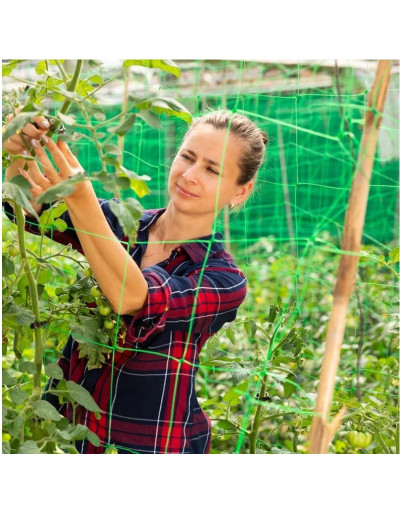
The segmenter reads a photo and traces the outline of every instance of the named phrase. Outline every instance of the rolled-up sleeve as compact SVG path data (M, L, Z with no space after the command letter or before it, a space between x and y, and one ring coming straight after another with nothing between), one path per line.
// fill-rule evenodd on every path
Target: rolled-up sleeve
M246 280L244 274L237 268L229 268L221 266L207 266L202 274L202 268L197 269L187 276L170 275L162 268L158 266L153 266L142 270L149 287L146 305L134 317L126 316L125 320L128 326L127 333L128 340L135 343L143 343L151 336L164 331L182 331L196 333L216 333L226 322L234 321L240 304L244 301L246 294Z

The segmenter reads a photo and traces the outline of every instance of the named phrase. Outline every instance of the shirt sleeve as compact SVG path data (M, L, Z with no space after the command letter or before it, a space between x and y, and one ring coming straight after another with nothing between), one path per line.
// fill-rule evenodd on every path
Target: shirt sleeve
M67 225L68 228L65 231L61 232L53 228L47 231L46 235L54 241L65 245L70 244L74 249L83 254L83 252L76 230L73 225L68 211L65 211L59 218L63 220ZM112 213L108 200L98 199L102 211L111 229L117 238L122 241L126 241L122 228L118 221L117 217ZM37 220L34 218L26 218L25 223L25 230L30 233L40 236L40 232ZM12 207L8 202L3 202L4 211L8 218L14 223L16 223L16 218ZM43 204L43 208L40 214L45 210L51 208L51 204ZM113 199L118 202L118 199Z
M134 343L144 343L151 336L164 331L182 331L194 333L216 333L226 322L234 321L240 304L244 301L246 294L246 279L243 273L237 268L230 268L222 266L207 266L201 277L201 268L195 270L188 276L169 275L164 269L158 266L152 266L142 271L149 287L146 305L133 317L125 315L125 320L127 324L127 339Z

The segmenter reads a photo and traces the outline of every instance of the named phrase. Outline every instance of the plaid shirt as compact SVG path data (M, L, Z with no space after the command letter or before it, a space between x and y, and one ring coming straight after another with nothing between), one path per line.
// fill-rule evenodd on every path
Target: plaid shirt
M189 242L172 251L169 258L155 265L141 270L149 286L146 305L133 317L126 315L121 317L128 327L124 345L125 351L114 353L114 363L111 358L98 369L87 370L86 360L78 357L78 345L71 334L58 362L63 370L65 379L74 381L87 389L104 412L98 420L93 413L81 408L80 422L98 435L102 444L97 448L87 440L75 443L80 453L103 453L107 443L116 445L120 453L209 453L211 440L211 422L198 403L195 390L195 377L199 362L199 354L205 342L227 322L233 321L246 293L246 279L217 239L221 239L221 234L215 234L214 240L209 236L202 238L202 242ZM136 246L130 248L130 254L139 267L147 245L150 228L165 209L145 211L141 217ZM76 250L83 252L68 213L61 215L69 227L64 233L53 231L53 239L64 244L71 243ZM126 241L116 216L111 212L108 201L99 200L103 213L118 240ZM60 412L71 419L71 408L69 404L59 407ZM54 403L58 400L47 393L46 399ZM37 232L33 225L27 224L27 231ZM209 253L205 268L203 262ZM10 218L10 208L6 209Z

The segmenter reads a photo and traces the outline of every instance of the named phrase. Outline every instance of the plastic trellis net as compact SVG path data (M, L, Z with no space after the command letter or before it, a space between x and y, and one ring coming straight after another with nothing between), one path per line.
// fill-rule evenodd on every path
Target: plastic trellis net
M255 192L239 211L223 209L216 218L214 233L223 233L223 243L247 278L247 296L235 320L209 339L196 362L188 362L186 346L171 378L178 384L188 363L196 371L196 392L200 405L212 421L211 453L306 453L328 320L339 261L345 214L359 150L368 95L373 80L376 63L371 61L336 63L299 62L273 63L214 61L179 62L181 78L158 73L152 75L166 94L178 100L195 116L222 107L246 115L269 136L267 155L259 173ZM351 299L332 407L333 413L345 404L349 411L341 430L351 429L350 422L361 419L353 413L362 411L373 420L373 410L389 417L394 416L398 398L397 316L398 238L398 179L399 157L398 67L394 65L374 163L355 290ZM187 127L183 120L162 115L160 127L154 128L138 118L124 139L122 165L140 176L148 175L148 192L140 197L131 190L119 190L121 198L136 197L145 209L166 207L168 200L167 182L170 166ZM98 151L92 141L81 139L70 146L89 175L102 169ZM108 120L122 111L120 97L103 108ZM107 199L115 197L114 192L93 181L97 197ZM115 352L123 350L116 339L109 346L109 365L114 366ZM347 453L346 444L338 437L333 441L332 452ZM54 339L47 345L46 362L55 361ZM64 273L73 281L78 268L69 264ZM169 420L172 431L177 400L174 396ZM112 427L108 426L108 434L101 443L107 447ZM60 279L53 275L53 287L61 284ZM58 337L64 343L70 328ZM109 409L113 408L112 380ZM380 446L375 443L371 451L381 452ZM199 275L199 283L207 264L206 260ZM214 236L206 244L209 252ZM169 452L167 435L165 452Z

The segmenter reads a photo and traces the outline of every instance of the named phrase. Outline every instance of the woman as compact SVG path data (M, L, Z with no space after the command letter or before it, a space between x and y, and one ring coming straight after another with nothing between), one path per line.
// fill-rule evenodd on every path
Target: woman
M115 444L121 453L208 453L210 449L211 422L197 402L194 382L199 360L199 354L205 342L227 322L233 321L246 293L246 280L220 242L221 234L211 234L215 217L224 206L237 207L244 203L254 186L257 172L263 160L267 138L247 117L225 111L216 111L194 120L172 164L168 184L169 202L166 209L145 211L140 221L137 244L127 252L122 242L123 232L107 201L97 199L90 181L78 182L73 193L64 197L68 210L62 217L72 229L63 234L54 233L52 237L60 242L70 242L85 255L102 292L116 313L121 314L128 328L123 352L115 352L114 360L104 363L101 369L87 370L86 360L79 358L77 344L71 335L58 362L66 379L74 381L87 388L104 413L98 421L91 412L81 409L80 421L100 437L102 445L98 449L86 440L77 447L81 453L102 453L107 444ZM38 118L22 130L34 148L44 175L35 161L26 161L28 172L24 171L19 162L19 172L31 182L33 199L50 187L82 171L82 167L64 142L58 140L57 144L42 134L47 128L45 118ZM19 134L4 143L4 149L16 154L26 151ZM57 168L53 167L44 149L37 140L41 137ZM61 406L60 411L68 417L72 416L69 407ZM15 167L7 170L7 178L16 173ZM38 213L43 206L34 205Z

